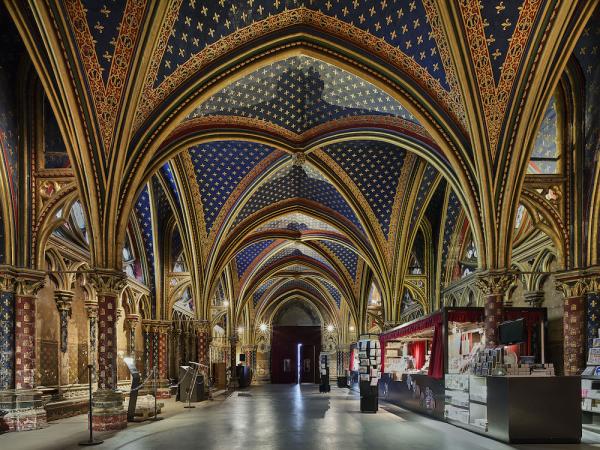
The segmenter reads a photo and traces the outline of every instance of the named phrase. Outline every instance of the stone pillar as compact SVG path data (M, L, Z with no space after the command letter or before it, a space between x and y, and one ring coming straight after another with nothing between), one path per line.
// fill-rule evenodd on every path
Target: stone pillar
M495 347L499 344L498 335L498 326L503 320L503 303L505 294L510 285L514 282L515 274L506 270L501 271L487 271L480 273L476 281L478 288L482 291L484 298L484 304L485 308L484 313L485 319L484 328L486 343L486 347Z
M179 368L181 364L182 355L181 354L181 329L173 327L172 332L172 338L174 353L173 358L174 356L174 371L175 369L174 375L177 379L179 376Z
M46 413L41 402L41 392L35 390L35 303L38 291L44 286L45 273L24 269L14 270L8 269L0 274L0 409L9 412L0 419L0 431L23 431L37 429L46 426Z
M97 330L98 308L97 302L88 299L85 303L85 308L87 315L88 321L89 343L89 351L88 360L92 367L91 376L92 374L92 382L97 383L97 345L98 335Z
M55 290L54 299L59 313L60 327L60 352L59 381L60 387L71 383L69 376L69 365L68 342L68 329L69 319L71 315L71 309L74 293L70 291L59 290Z
M563 331L563 348L564 370L564 375L580 375L585 366L585 319L586 297L590 282L579 273L570 273L557 276L557 289L563 292L564 298Z
M150 321L144 320L142 323L143 345L143 378L149 377L151 373L153 365L152 358L153 343L152 328Z
M126 283L125 275L119 271L97 270L90 275L90 279L97 293L98 299L98 333L99 337L98 354L98 390L94 393L92 425L94 430L99 431L124 429L127 424L127 416L123 406L123 394L117 390L117 334L116 330L118 301L120 294Z
M524 298L526 303L531 307L540 307L543 305L545 298L545 293L542 291L530 291L524 293Z

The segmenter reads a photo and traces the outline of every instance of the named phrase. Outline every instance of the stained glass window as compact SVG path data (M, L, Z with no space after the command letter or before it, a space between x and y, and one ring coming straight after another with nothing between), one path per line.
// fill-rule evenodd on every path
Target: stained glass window
M556 96L553 96L547 108L542 122L537 134L536 139L529 163L528 170L528 174L555 174L559 172L559 166L560 154L558 134L558 122L557 103Z

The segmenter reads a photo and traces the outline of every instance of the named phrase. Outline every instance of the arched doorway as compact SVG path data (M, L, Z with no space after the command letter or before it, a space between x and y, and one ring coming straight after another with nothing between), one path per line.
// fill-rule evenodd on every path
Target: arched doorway
M271 363L272 383L316 383L318 379L318 358L321 347L321 321L320 316L315 307L308 301L297 300L285 304L275 315L273 322L271 343L272 343Z

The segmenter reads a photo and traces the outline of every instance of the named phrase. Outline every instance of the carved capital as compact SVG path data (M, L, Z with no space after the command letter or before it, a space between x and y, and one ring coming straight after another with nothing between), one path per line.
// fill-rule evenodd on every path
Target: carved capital
M54 299L57 306L59 312L64 311L68 312L70 315L74 293L70 291L56 290L54 293Z
M88 318L89 319L98 317L98 303L95 301L86 301L85 304L85 308Z
M504 295L508 289L515 281L517 275L515 271L503 270L494 271L490 270L479 273L476 281L476 285L483 295Z
M135 329L137 325L140 321L140 315L136 314L129 314L125 316L125 325L130 329Z
M565 278L561 277L557 277L556 282L556 289L560 292L562 292L565 298L582 297L591 291L592 284L588 278L583 277L577 278L571 277Z
M127 284L127 280L126 275L122 272L97 269L89 274L88 279L95 290L98 296L113 296L118 297Z
M15 292L17 296L31 297L35 297L39 291L44 287L46 277L44 272L25 269L21 269L15 273L14 283L15 281Z

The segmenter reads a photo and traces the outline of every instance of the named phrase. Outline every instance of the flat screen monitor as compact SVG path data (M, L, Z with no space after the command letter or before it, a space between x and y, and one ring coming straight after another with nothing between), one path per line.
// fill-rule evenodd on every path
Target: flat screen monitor
M511 345L520 343L525 341L525 334L524 319L522 318L512 321L508 321L504 322L499 325L499 340L502 345Z

